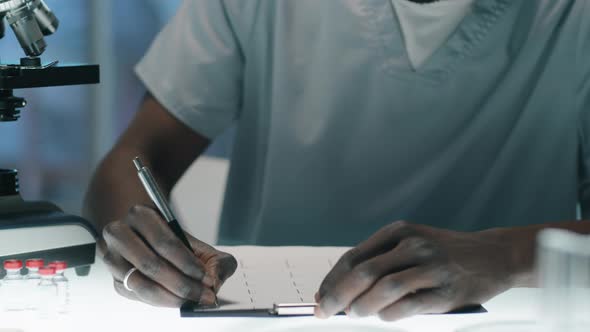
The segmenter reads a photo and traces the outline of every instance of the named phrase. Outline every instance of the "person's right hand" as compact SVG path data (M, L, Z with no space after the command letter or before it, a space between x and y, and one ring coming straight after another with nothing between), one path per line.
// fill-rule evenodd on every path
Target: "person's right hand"
M216 302L216 293L224 282L235 272L237 265L235 258L227 253L221 252L187 234L194 252L186 248L169 228L158 212L151 208L143 206L134 206L123 220L112 221L102 230L103 237L98 244L99 253L109 268L114 278L114 287L119 294L128 298L141 301L155 306L178 307L188 301L193 301L204 307L213 306ZM138 269L128 279L129 292L123 285L123 280L127 272L134 267Z

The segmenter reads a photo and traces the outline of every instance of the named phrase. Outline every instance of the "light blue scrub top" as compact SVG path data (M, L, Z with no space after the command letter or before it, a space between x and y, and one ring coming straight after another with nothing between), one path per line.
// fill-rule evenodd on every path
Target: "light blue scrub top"
M590 36L590 0L479 0L448 41L417 70L412 70L390 0L225 0L186 0L173 20L162 30L136 71L150 92L174 115L196 131L212 139L234 123L238 126L220 229L220 243L335 245L354 245L388 223L401 220L464 231L576 219L576 204L580 201L585 217L589 212Z

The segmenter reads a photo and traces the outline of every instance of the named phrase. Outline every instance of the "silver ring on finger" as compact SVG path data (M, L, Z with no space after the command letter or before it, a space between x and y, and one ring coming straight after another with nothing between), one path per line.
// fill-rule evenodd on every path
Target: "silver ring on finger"
M129 287L128 283L130 276L138 269L135 267L133 267L126 273L123 280L123 284L124 288L130 292L133 292L133 290Z

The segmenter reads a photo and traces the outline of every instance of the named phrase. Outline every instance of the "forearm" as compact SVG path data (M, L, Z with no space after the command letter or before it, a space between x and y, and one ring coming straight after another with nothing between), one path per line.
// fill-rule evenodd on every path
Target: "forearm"
M208 146L209 140L193 131L175 118L160 104L153 97L148 94L141 105L139 110L129 127L121 137L116 145L99 166L91 182L85 199L84 214L95 226L99 233L109 222L122 219L128 212L131 207L139 204L149 206L153 204L142 186L132 161L136 156L140 156L144 164L148 166L163 192L168 198L173 186L190 165Z
M90 220L100 234L105 225L113 221L121 219L126 215L131 207L138 204L149 206L153 205L150 199L138 178L137 173L132 163L132 159L136 156L141 155L140 151L132 149L121 149L109 154L100 164L89 186L85 199L83 212L85 217ZM165 185L160 181L161 188L167 196L170 191L170 185ZM142 161L150 167L152 163L149 159L142 157ZM155 176L161 180L161 177Z
M568 230L582 234L590 234L590 222L584 221L574 221L572 222L566 222L542 224L520 227L491 229L480 232L482 236L498 243L505 243L509 248L510 253L508 258L510 265L511 274L510 278L511 282L511 287L537 287L537 282L535 272L536 244L537 235L543 230L549 228L556 228Z

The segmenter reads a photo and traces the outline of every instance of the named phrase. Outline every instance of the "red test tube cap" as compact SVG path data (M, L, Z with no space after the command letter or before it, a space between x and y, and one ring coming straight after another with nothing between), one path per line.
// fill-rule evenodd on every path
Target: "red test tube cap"
M44 266L44 260L42 259L28 259L26 262L25 266L28 268L40 268Z
M21 260L17 260L11 259L13 260L8 260L4 261L4 269L21 269L23 266L23 264Z
M48 276L55 275L55 268L46 266L39 269L39 274L43 276Z
M57 270L65 270L67 267L67 262L63 261L54 261L48 264L49 267L54 267L56 271Z

